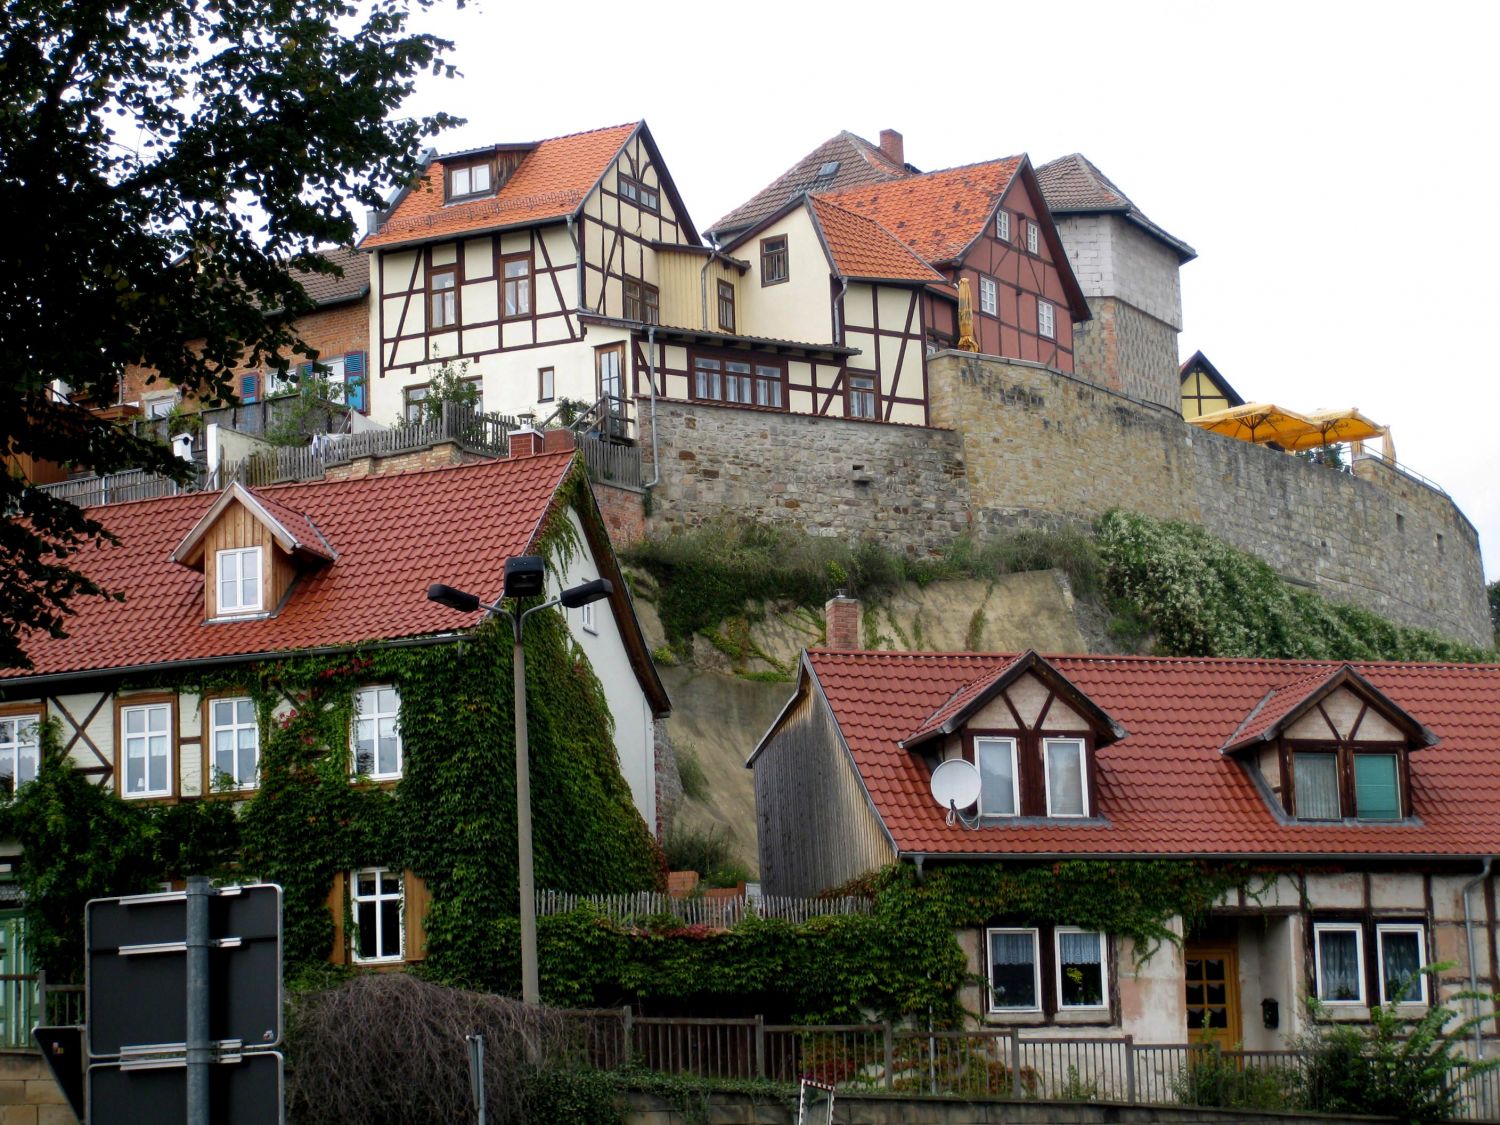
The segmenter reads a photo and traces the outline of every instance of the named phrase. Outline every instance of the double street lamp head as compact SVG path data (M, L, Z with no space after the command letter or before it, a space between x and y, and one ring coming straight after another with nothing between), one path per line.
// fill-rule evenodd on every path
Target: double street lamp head
M536 597L545 592L545 562L540 556L521 556L507 559L502 597L516 599ZM459 612L470 613L486 607L477 595L440 583L433 583L427 589L427 599ZM613 590L612 582L604 579L595 579L562 591L556 600L566 608L575 608L598 601L610 595Z

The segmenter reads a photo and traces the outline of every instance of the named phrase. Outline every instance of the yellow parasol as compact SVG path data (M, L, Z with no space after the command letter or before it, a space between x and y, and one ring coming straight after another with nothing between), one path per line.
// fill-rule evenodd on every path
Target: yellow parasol
M1323 411L1306 416L1311 428L1305 434L1295 438L1277 439L1287 450L1302 450L1347 442L1362 441L1385 435L1386 429L1359 413L1357 407L1342 411Z
M968 277L961 277L958 284L958 325L959 339L956 346L958 350L978 352L979 346L975 336L971 292Z
M1307 416L1267 403L1254 403L1202 415L1189 421L1197 427L1242 441L1261 444L1275 443L1291 449L1291 443L1318 429Z

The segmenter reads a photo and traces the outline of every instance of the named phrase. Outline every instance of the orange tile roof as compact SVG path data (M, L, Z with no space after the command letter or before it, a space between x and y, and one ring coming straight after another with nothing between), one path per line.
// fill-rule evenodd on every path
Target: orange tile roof
M809 201L814 218L821 230L837 273L844 277L889 279L942 283L945 278L909 249L898 239L873 219L851 212L825 198L815 197Z
M1352 825L1279 821L1241 763L1219 750L1272 689L1297 687L1288 695L1300 695L1308 678L1320 681L1341 667L1335 663L1228 659L1097 656L1049 656L1050 663L1127 730L1127 737L1098 751L1098 805L1105 824L1027 823L969 830L947 822L928 792L928 771L920 756L898 746L956 694L1008 658L992 654L808 653L808 663L831 707L878 813L902 852L937 854L1401 855L1500 855L1500 665L1357 664L1354 671L1438 736L1437 744L1411 755L1412 799L1419 823Z
M204 624L203 573L169 561L173 551L220 493L194 493L91 509L88 513L119 538L118 545L93 547L75 556L77 566L103 588L125 594L123 603L94 597L74 600L77 613L66 620L67 639L33 634L23 643L34 670L0 669L0 681L17 677L146 666L451 632L478 623L480 614L462 615L425 599L427 585L440 581L489 597L498 595L506 558L527 552L573 459L569 452L354 479L271 486L255 490L280 516L299 512L315 525L337 556L335 562L305 570L279 614L262 620Z
M390 218L375 233L362 240L359 248L364 250L567 216L575 211L641 123L631 123L540 141L494 197L449 206L444 204L444 157L433 160L419 184L399 199Z
M957 259L980 231L1020 167L1024 157L1013 157L923 174L836 192L823 197L843 208L874 219L928 262L939 263Z

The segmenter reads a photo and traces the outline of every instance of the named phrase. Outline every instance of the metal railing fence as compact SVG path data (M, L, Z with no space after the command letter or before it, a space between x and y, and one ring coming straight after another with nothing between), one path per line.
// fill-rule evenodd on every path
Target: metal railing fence
M1318 1072L1306 1052L1225 1050L1211 1044L1136 1044L1131 1036L1031 1035L1014 1028L922 1030L887 1023L817 1026L767 1024L762 1018L640 1017L626 1008L564 1012L576 1030L579 1060L607 1070L630 1064L649 1071L711 1079L765 1079L792 1084L804 1076L835 1085L840 1090L972 1097L1171 1105L1262 1111L1305 1111L1319 1105ZM1500 1121L1500 1072L1456 1080L1462 1096L1458 1121Z

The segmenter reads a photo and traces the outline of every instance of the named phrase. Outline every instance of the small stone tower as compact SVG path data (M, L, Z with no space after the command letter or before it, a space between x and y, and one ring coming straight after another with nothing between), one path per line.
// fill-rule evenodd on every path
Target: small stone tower
M1075 325L1075 369L1079 376L1177 412L1181 403L1177 336L1183 326L1179 268L1197 256L1194 249L1150 221L1119 188L1082 155L1074 153L1038 167L1037 176L1075 274L1089 303L1092 320Z

